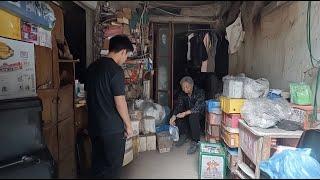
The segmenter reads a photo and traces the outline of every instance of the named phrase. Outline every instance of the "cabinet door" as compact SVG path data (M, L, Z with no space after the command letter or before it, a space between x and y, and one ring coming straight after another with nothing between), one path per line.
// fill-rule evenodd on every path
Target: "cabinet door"
M36 79L37 89L46 89L53 88L53 74L52 70L53 66L52 51L52 49L45 47L35 45L35 59L36 75Z
M76 168L75 153L74 151L70 151L68 155L65 159L59 161L58 164L58 178L61 179L72 179L76 178Z
M73 117L74 111L74 101L73 90L74 92L73 84L69 84L71 85L67 85L59 89L58 94L58 120L59 122L62 121L71 116Z
M46 144L52 156L56 163L57 161L58 163L58 142L57 125L55 124L51 125L45 126L43 128L43 134L45 141Z
M87 128L88 120L87 106L80 106L82 107L75 108L75 122L76 134L78 133L82 130Z
M74 131L74 117L72 116L67 119L58 123L58 132L59 150L59 161L65 159L68 155L69 157L68 153L71 151L75 151L75 136Z
M56 124L57 122L57 114L58 112L57 107L58 109L57 100L57 90L53 89L49 89L51 90L39 90L37 91L38 95L42 102L42 108L43 106L42 114L42 118L44 125L53 123Z

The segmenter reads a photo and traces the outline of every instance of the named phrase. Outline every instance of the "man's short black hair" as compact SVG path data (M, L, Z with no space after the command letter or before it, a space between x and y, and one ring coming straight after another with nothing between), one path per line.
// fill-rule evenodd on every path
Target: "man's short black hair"
M132 44L130 40L127 36L123 35L117 35L115 36L110 39L109 48L109 52L115 52L115 53L119 52L124 49L128 51L126 52L132 52L134 50Z

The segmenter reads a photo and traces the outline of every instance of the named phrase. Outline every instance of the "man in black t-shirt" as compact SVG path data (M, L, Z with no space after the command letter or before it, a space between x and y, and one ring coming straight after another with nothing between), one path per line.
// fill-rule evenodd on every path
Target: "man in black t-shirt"
M86 88L87 94L88 116L88 129L92 145L92 172L93 178L106 178L108 179L119 178L124 156L126 137L131 137L133 132L126 102L125 95L124 72L120 65L122 65L126 60L130 51L133 51L133 47L127 36L117 35L110 39L109 49L109 53L107 57L103 57L91 64L87 69Z

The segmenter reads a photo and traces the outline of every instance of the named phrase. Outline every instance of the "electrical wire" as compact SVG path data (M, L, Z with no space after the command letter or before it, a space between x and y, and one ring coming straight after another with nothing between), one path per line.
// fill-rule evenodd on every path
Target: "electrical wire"
M312 114L312 120L317 121L317 110L318 112L317 96L319 87L320 75L320 70L319 66L320 62L320 59L314 57L312 53L312 49L311 34L311 1L308 1L307 16L306 31L307 29L307 45L309 53L311 63L313 68L317 68L318 70L316 81L316 86L314 96L314 106Z

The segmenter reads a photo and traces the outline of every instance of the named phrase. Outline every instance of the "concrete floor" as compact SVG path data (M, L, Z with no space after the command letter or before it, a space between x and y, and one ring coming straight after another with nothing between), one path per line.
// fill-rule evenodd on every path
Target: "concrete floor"
M167 153L160 154L157 150L155 151L150 151L139 153L139 156L134 159L133 161L123 168L121 178L124 179L198 179L198 152L192 155L187 155L186 152L189 146L189 143L187 143L181 147L172 147L171 151Z

